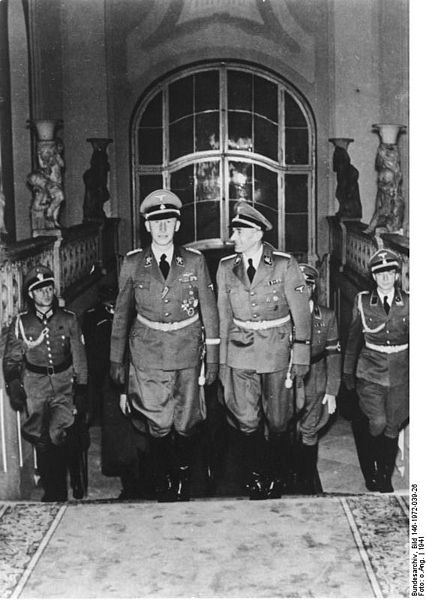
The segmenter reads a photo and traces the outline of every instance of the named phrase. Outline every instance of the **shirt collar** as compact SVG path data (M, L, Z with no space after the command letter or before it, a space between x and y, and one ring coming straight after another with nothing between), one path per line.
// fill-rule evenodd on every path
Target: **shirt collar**
M173 257L174 251L174 245L171 246L166 252L160 248L156 247L152 244L151 247L152 253L154 256L158 264L160 263L161 256L166 253L166 259L170 266L171 265Z
M377 289L377 293L383 305L385 295L387 298L388 304L391 305L393 301L395 293L395 288L391 288L393 289L387 294L384 294Z
M253 268L257 269L259 265L263 251L263 244L261 244L260 248L254 253L247 253L249 254L244 253L242 254L244 263L246 270L248 267L248 259L251 258L253 263Z

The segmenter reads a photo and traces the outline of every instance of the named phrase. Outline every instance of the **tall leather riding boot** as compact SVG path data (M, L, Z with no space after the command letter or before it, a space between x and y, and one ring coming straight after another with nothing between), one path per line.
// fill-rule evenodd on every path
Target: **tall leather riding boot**
M155 467L155 475L157 483L157 498L159 502L172 502L176 501L176 478L175 457L172 434L170 433L162 437L151 437L151 444Z
M268 470L270 477L270 481L268 487L268 498L280 498L285 489L289 470L290 448L289 435L285 432L272 432L269 434L268 447Z
M62 446L57 446L50 443L37 448L37 460L41 483L45 493L42 498L42 502L63 502L67 500L67 472L66 449Z
M394 491L392 484L392 477L395 465L395 462L398 449L398 438L390 438L382 434L381 439L381 445L382 451L379 462L379 491L383 493L389 493Z
M358 416L352 422L352 428L361 470L364 477L366 487L370 491L378 491L378 459L380 452L378 439L370 434L368 428L368 420L363 416Z
M82 499L86 492L86 482L87 471L86 456L84 455L85 451L79 447L79 438L76 424L74 423L71 427L67 428L66 449L68 470L70 475L70 482L74 499Z
M316 475L318 452L318 444L312 445L308 445L301 443L300 460L302 488L302 493L309 494L315 494L316 492L315 479Z
M190 497L190 481L192 460L193 442L193 438L188 436L184 436L176 434L175 442L177 465L177 478L176 501L189 501Z
M243 452L248 480L247 486L249 493L250 500L259 500L268 498L268 491L265 480L264 469L265 442L262 430L258 429L257 431L247 434L242 434L243 438Z

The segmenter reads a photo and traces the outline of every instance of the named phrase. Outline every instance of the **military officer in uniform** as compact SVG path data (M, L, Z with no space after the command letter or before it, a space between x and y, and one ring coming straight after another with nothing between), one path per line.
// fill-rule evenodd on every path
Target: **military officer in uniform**
M311 325L308 290L302 273L295 259L287 253L277 251L263 240L264 232L272 229L271 223L257 210L246 202L239 202L232 220L232 240L235 244L236 253L222 259L217 272L218 302L220 325L220 357L221 379L224 386L224 399L232 422L242 435L248 480L249 495L251 499L263 499L267 497L280 497L283 487L283 474L286 470L289 451L288 426L293 413L292 401L286 381L292 345L292 376L304 377L309 368ZM269 431L269 460L264 461L264 423L263 414Z
M189 500L190 471L192 440L198 425L205 417L205 407L201 406L199 388L200 368L204 351L206 363L205 384L210 385L217 377L219 340L217 310L214 292L204 257L198 250L174 246L174 235L180 228L181 200L169 190L157 190L148 195L142 202L140 209L145 218L145 226L152 238L152 244L145 249L132 251L126 256L120 273L118 294L113 322L111 342L111 376L116 383L124 383L124 356L129 337L130 358L134 367L140 402L132 407L145 415L148 423L151 445L160 474L159 501Z
M83 485L78 468L78 444L76 440L78 433L75 425L77 413L85 410L87 379L87 364L83 338L75 313L59 307L54 291L54 273L45 265L37 265L29 271L24 281L24 291L28 297L28 310L19 314L12 323L8 332L3 362L4 377L12 408L25 414L25 419L22 425L22 435L35 446L40 477L44 492L43 501L67 501L67 465L70 469L74 498L83 498Z
M318 435L336 409L336 397L339 390L341 379L341 350L335 313L329 308L318 304L317 297L319 274L317 268L305 263L300 263L299 266L304 276L309 291L312 329L310 370L303 381L304 405L301 409L299 428L301 439L300 453L298 458L303 492L310 494L315 493L315 480L318 451Z
M409 411L409 354L408 347L409 325L409 295L400 289L398 284L401 265L398 255L390 249L380 249L370 258L368 266L376 285L374 291L361 291L355 298L352 320L349 331L343 369L345 386L350 390L356 388L361 411L367 416L369 427L369 436L368 445L370 450L372 470L366 481L367 488L372 491L393 492L392 478L398 446L398 436L401 427L408 417Z

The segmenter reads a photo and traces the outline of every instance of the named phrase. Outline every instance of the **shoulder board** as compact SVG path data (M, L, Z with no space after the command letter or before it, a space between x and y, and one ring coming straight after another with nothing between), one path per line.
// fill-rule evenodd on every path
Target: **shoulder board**
M20 312L17 315L17 317L21 317L27 314L28 314L28 310Z
M62 308L63 312L67 313L71 315L76 316L76 313L68 309L64 308Z
M203 254L198 250L190 247L189 247L185 247L186 250L199 255Z
M357 294L359 295L368 295L370 292L367 290L363 291L362 291Z
M143 250L142 248L138 248L136 249L135 249L131 251L129 251L126 255L126 256L130 256L134 254L142 252Z
M272 253L275 255L282 256L290 259L291 257L291 255L287 253L279 251L273 251Z
M96 311L95 310L95 308L91 308L87 310L87 313L92 312Z
M237 255L237 253L227 256L223 257L220 261L221 262L223 262L236 257Z

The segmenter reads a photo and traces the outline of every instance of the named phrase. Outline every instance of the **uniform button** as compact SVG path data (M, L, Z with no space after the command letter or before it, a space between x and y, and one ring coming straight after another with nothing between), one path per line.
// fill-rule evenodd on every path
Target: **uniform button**
M256 302L252 302L252 306L254 307L258 305L257 304Z
M168 312L164 313L164 315L165 317L169 317L171 315L169 314L171 313Z
M164 299L164 302L167 303L169 302L169 299L165 298L167 299Z
M390 341L388 340L385 342L388 344L390 344Z
M253 318L257 318L259 316L257 314L253 314Z
M255 294L254 290L253 292L252 290L250 293L251 296L254 296Z

